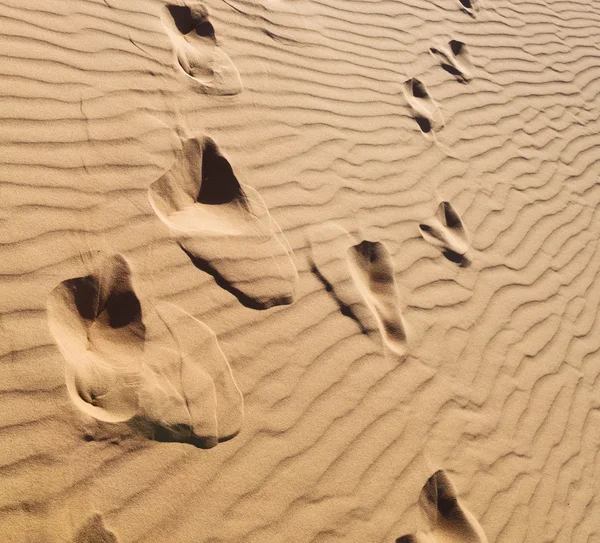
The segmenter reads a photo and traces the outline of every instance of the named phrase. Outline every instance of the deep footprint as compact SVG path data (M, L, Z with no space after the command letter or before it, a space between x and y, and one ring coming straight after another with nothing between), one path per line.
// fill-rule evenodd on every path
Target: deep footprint
M391 257L386 247L380 242L363 241L349 248L347 254L348 265L354 282L377 321L383 341L392 352L399 355L405 355L407 339L405 327L399 307L399 296Z
M431 476L423 487L419 501L421 506L426 513L432 526L432 530L428 532L418 532L414 534L406 535L396 539L396 543L487 543L488 539L479 523L471 513L463 507L458 498L452 482L443 470L439 470Z
M66 280L53 290L48 301L48 311L50 328L66 362L66 386L72 400L79 409L96 419L107 422L120 422L130 420L139 410L137 392L140 382L140 372L143 356L146 330L142 321L141 306L131 284L131 273L128 263L119 255L103 258L96 271L88 276Z
M233 95L242 92L242 85L239 72L227 54L218 46L213 25L210 21L207 8L201 3L196 3L188 6L172 5L167 5L162 17L163 23L171 40L178 63L185 73L197 82L201 91L208 94Z
M90 275L64 281L52 291L48 300L49 326L66 362L65 372L67 389L74 404L85 414L99 421L111 424L116 436L124 433L116 423L121 423L140 436L159 441L175 441L189 443L198 447L209 448L236 435L240 430L243 418L243 400L227 362L212 331L188 314L168 304L160 304L156 309L163 324L161 332L148 332L142 318L141 306L132 286L130 266L121 255L97 258L98 266Z
M414 118L422 132L427 135L434 131L442 129L444 125L443 117L439 108L429 94L424 84L415 77L406 81L403 86L403 91L406 99L413 113Z
M235 295L242 304L255 309L266 309L273 306L288 304L293 301L297 277L297 273L288 244L257 191L250 187L239 183L229 163L211 137L186 139L171 169L149 187L149 200L158 217L169 227L182 248L197 267L211 274L220 286Z
M459 215L449 202L440 202L435 217L426 222L419 225L419 229L422 237L428 242L442 251L443 255L449 260L460 265L461 267L465 267L470 264L470 260L467 255L470 245L466 229Z
M434 57L438 59L442 68L452 75L461 83L466 84L471 80L470 70L472 65L469 53L465 44L457 40L451 40L446 49L431 48L430 51Z

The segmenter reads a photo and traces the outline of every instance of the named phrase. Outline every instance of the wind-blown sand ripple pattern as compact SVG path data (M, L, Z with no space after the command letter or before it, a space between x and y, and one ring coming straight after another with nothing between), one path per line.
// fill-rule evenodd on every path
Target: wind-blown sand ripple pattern
M245 90L235 97L200 93L197 82L180 71L162 17L165 2L142 0L1 0L0 128L0 533L5 541L71 541L95 514L120 542L190 541L301 542L394 541L400 534L429 527L418 523L418 492L430 474L443 465L491 543L586 543L598 539L600 351L600 234L599 135L598 4L594 2L480 0L474 18L458 2L359 1L209 0L205 2L220 45L238 71ZM244 396L244 429L237 437L206 452L182 443L141 442L127 435L112 437L87 422L73 405L64 385L64 362L47 325L46 298L60 282L88 274L79 257L93 249L122 254L136 272L135 289L144 316L160 319L147 300L172 303L214 330ZM192 265L148 203L148 187L170 169L181 146L181 133L208 133L225 150L239 180L250 179L294 251L300 274L294 304L267 311L251 311ZM375 323L347 318L310 265L309 232L331 221L388 247L406 321L410 326L410 349L403 364L384 358ZM452 204L471 233L472 266L453 266L422 240L417 226L433 213L441 195ZM445 127L430 139L420 135L401 85L413 77L421 81L444 115ZM438 41L467 43L473 68L470 84L460 86L428 51ZM328 279L340 299L344 287ZM356 292L355 316L364 304Z

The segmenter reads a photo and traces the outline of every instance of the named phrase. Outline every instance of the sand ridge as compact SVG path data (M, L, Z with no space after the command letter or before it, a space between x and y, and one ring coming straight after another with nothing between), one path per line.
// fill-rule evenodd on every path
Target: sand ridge
M165 22L165 2L150 0L42 0L31 5L18 0L2 0L0 151L0 384L0 533L6 541L74 541L79 533L123 541L393 541L402 534L430 532L433 526L419 521L419 491L438 468L450 474L461 499L491 542L588 542L597 538L598 373L599 237L598 137L597 4L588 2L434 1L326 2L275 0L207 0L208 22L194 44L208 55L226 54L241 77L243 92L222 95L203 89L211 70L201 69L200 82L184 72ZM126 424L98 421L75 406L65 384L65 361L48 323L47 298L61 283L91 274L79 255L98 249L127 261L147 334L157 332L156 351L166 344L167 368L181 368L182 348L155 309L164 301L212 329L243 397L244 421L239 435L207 451L179 442L155 442ZM256 312L195 266L148 201L149 187L171 169L182 147L182 125L193 138L210 134L242 183L253 186L291 247L298 276L293 303ZM388 249L409 342L401 361L384 348L376 318L352 278L345 256L328 255L313 271L310 233L332 221L344 232L362 231L352 242L377 241ZM469 234L471 266L462 268L422 238L418 224L430 223L441 200L451 203ZM420 80L445 124L424 137L402 85L410 79ZM470 81L462 82L431 49L441 50ZM451 40L466 44L470 64L452 54Z

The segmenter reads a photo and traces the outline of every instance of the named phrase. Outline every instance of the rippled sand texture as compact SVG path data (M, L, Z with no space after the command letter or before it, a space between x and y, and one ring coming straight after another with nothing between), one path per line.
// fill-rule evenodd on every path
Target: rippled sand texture
M492 543L585 543L598 541L600 418L600 165L600 83L599 56L600 6L597 1L407 0L210 0L176 20L160 0L0 0L0 540L21 543L78 541L161 542L392 542L404 534L430 534L433 527L420 513L419 495L426 481L440 469L450 477L462 504ZM241 183L257 192L298 272L292 304L256 308L240 303L239 292L273 292L243 274L249 247L235 251L224 220L221 262L235 272L236 290L223 288L208 271L197 267L149 202L149 188L172 169L188 139L211 137ZM99 353L119 353L112 369L135 368L141 352L165 387L172 382L182 403L168 428L186 431L161 441L150 426L129 424L140 403L126 401L128 388L117 378L117 402L97 397L105 378L74 389L67 380L70 359L61 352L66 325L53 326L50 296L63 283L95 273L89 258L97 253L120 255L129 268L130 283L139 305L124 343L101 322L92 335ZM313 268L314 239L328 240L326 224L351 234L353 247L365 241L385 249L386 282L379 284L343 252L327 258L320 277ZM239 390L237 396L226 373L213 374L212 398L176 380L176 368L194 367L216 344ZM397 306L407 337L399 357L386 344L374 312ZM212 436L204 450L189 443L194 427ZM217 380L234 406L218 415ZM99 420L93 407L117 413L116 421ZM469 259L469 267L448 258L447 248ZM398 304L374 298L373 292L392 292ZM447 212L439 213L440 202L449 202L462 226ZM423 236L419 225L432 226L437 236ZM145 387L144 403L161 386Z

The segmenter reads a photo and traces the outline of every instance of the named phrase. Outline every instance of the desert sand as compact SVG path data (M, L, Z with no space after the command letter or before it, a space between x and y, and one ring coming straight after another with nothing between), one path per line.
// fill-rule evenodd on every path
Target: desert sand
M10 543L354 543L600 543L600 244L600 3L596 0L327 0L0 0L0 541Z

